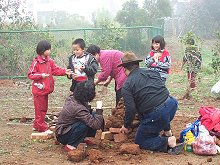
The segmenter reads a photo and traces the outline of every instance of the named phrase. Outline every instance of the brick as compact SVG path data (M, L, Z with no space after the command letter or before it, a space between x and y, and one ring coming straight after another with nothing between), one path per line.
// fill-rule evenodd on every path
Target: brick
M88 151L89 160L93 163L98 163L103 160L103 156L102 152L96 149L92 149Z
M117 142L123 142L127 140L128 139L126 134L122 133L118 133L120 134L115 134L114 137L114 141Z
M122 128L109 128L109 131L112 133L120 133L120 129Z
M102 132L101 136L101 140L112 140L115 138L113 136L115 135L109 131L105 131L107 132Z
M54 132L55 132L56 128L55 130L55 126L51 126L49 129Z
M102 131L103 130L97 130L96 133L95 138L97 139L101 139Z
M131 154L136 155L140 153L141 151L139 145L135 144L128 143L126 144L122 144L119 149L120 153L123 154Z
M68 160L75 162L79 162L85 159L86 155L86 152L82 150L76 149L69 151L68 154Z
M50 134L38 133L33 133L32 132L31 137L32 140L37 139L45 140L54 138L54 134Z

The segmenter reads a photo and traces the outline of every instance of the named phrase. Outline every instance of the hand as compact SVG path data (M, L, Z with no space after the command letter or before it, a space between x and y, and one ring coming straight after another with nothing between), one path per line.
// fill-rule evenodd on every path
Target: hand
M76 80L77 78L77 74L73 73L71 73L72 79Z
M125 129L124 124L120 130L121 133L128 134L129 132L128 128L126 128Z
M158 58L159 57L155 56L153 58L156 63L158 62Z
M44 78L49 77L50 74L42 73L42 78Z
M104 82L103 84L106 88L108 86L111 81L108 80Z
M96 108L98 109L102 109L102 105L103 105L102 101L96 101Z
M65 71L66 75L69 75L73 73L71 70L72 69L66 69L66 73Z

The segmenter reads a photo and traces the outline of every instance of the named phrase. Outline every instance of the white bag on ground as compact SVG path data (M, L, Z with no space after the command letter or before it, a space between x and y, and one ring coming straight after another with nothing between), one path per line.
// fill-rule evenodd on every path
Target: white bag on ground
M215 94L220 94L220 80L211 88L211 92Z

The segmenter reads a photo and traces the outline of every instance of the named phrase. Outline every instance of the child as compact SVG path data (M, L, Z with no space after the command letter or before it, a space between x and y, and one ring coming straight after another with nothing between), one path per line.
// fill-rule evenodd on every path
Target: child
M185 52L185 54L183 58L182 69L185 64L187 65L187 74L189 82L190 85L189 85L191 89L193 89L197 86L196 85L195 79L197 74L201 69L201 65L202 59L201 54L198 49L193 38L189 38L186 42L187 46Z
M102 103L101 101L97 101L97 105L96 112L92 113L88 104L88 102L91 102L95 97L95 87L93 82L89 81L81 81L83 82L78 82L75 87L73 94L68 97L65 103L63 108L59 114L58 121L57 121L55 134L58 141L63 144L66 145L65 148L67 151L72 150L77 148L78 144L84 142L88 141L89 140L85 138L87 137L94 137L96 133L96 130L101 129L103 125L104 122L103 117Z
M163 37L159 35L157 36L156 36L152 39L152 43L151 50L146 59L145 58L145 63L149 69L155 70L159 72L161 76L163 82L166 83L166 80L170 71L171 64L171 60L169 52L165 49L165 42Z
M44 40L38 43L36 50L37 55L33 60L28 72L28 78L32 80L33 80L32 87L32 92L34 97L35 117L34 123L33 126L33 130L40 132L49 133L53 133L49 130L48 129L48 125L46 124L44 119L48 109L48 94L52 93L54 90L54 82L53 75L60 76L67 75L71 73L71 71L63 68L58 67L53 60L49 57L50 55L51 49L51 45L48 41Z
M72 70L74 73L67 77L70 79L72 79L72 84L69 90L73 92L77 82L87 80L94 82L94 77L97 72L98 68L98 64L95 58L90 53L84 52L85 46L85 42L83 39L79 38L74 41L73 41L72 45L73 55L72 54L69 58L69 64L67 68Z

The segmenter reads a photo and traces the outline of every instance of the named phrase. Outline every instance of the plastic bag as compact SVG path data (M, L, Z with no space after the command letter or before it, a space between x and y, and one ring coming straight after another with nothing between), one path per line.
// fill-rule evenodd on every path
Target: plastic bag
M185 141L185 137L187 132L190 131L192 132L195 138L198 137L199 133L199 129L200 121L198 118L194 123L189 126L180 133L180 141L181 143Z
M215 94L219 94L220 92L220 80L211 88L211 92Z
M205 136L201 136L195 139L196 140L192 143L193 147L193 151L195 154L202 155L215 155L217 154L217 150L215 142L214 137L213 137L209 135Z

